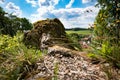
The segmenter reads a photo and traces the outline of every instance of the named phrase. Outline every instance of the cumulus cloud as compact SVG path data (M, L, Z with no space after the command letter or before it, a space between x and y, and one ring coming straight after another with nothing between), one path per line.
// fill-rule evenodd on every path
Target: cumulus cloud
M40 7L44 7L43 6L45 7L50 6L50 1L46 0L38 0L38 3Z
M93 7L95 6L88 6L90 7L82 8L76 8L64 9L54 10L52 13L59 18L60 18L61 22L62 21L66 28L77 27L87 27L85 28L90 27L88 25L93 23L96 15L97 15L97 14L99 10L100 9ZM86 12L86 10L92 10L90 9L94 10L91 12Z
M99 10L100 9L93 7L95 6L91 6L84 8L72 8L72 4L74 3L74 0L71 0L66 6L66 8L64 8L56 9L55 6L56 5L58 4L60 0L38 0L38 5L39 7L35 13L31 14L30 19L30 21L31 19L33 23L34 22L38 20L49 18L59 18L62 22L64 24L65 28L81 27L87 28L88 26L89 28L89 24L93 24L94 22L95 17L97 14ZM82 3L87 3L91 1L92 0L81 0L84 2Z
M92 1L90 0L82 0L83 5L84 3L88 3Z
M66 28L78 27L82 27L86 28L89 27L89 24L93 24L95 17L97 14L99 10L100 9L93 7L95 6L88 6L90 7L82 8L65 8L61 9L63 8L59 9L47 10L45 7L41 8L38 9L37 13L32 14L31 16L32 22L34 22L38 20L49 18L54 18L56 17L60 19ZM85 12L88 10L93 10L90 12Z
M43 7L47 6L46 7L50 6L54 6L58 4L59 2L59 0L38 0L38 3L40 7L45 6Z
M8 12L12 12L14 14L12 15L21 16L22 14L22 10L21 12L20 7L15 5L14 3L10 2L6 5L6 9L10 11Z
M34 22L38 20L49 18L56 18L56 17L52 12L52 10L49 10L52 8L41 7L43 8L39 8L36 13L32 14L31 16L32 22Z
M56 6L59 2L59 0L38 0L38 3L39 7L35 13L31 15L32 22L36 21L37 20L49 18L55 18L56 17L52 12L54 9L55 11L55 4Z
M37 5L37 1L33 0L26 0L26 2L31 4L33 6L31 7L36 7Z
M55 5L57 5L59 3L59 0L38 0L38 5L39 5L39 8L37 9L37 12L38 14L37 14L38 16L47 16L50 17L50 15L52 16L54 16L54 15L52 15L51 11L55 9ZM33 16L34 14L32 16ZM49 15L49 14L51 14Z
M74 2L74 0L71 0L67 6L66 4L66 8L71 8L71 7Z
M0 4L3 4L4 2L4 0L0 0Z

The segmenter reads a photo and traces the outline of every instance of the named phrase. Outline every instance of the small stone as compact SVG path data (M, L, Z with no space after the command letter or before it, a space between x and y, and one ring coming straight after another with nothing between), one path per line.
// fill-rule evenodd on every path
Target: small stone
M57 54L53 55L46 55L45 59L44 57L44 62L38 63L38 69L41 69L37 71L41 71L38 74L39 74L38 77L43 77L52 76L50 77L54 76L55 66L56 63L60 64L58 65L57 76L58 80L108 80L107 77L107 76L104 72L99 69L101 69L100 66L96 65L90 64L91 63L83 59L79 56L74 56L73 58L69 57L64 57L63 55L60 59L61 54ZM31 80L35 80L37 79L33 79L31 76L31 79ZM35 75L33 75L34 78L37 74ZM120 70L118 73L120 74ZM30 80L30 79L26 79L29 80Z
M73 73L69 72L68 75L71 76L72 74Z
M111 65L109 63L105 63L104 65L105 67L109 67Z
M120 70L118 70L118 74L120 74Z

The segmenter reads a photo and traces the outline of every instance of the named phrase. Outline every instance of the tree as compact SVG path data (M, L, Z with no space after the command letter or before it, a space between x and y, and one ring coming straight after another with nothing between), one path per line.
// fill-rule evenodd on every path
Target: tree
M7 36L7 34L11 36L13 36L17 34L15 33L19 30L20 30L24 31L22 30L28 30L32 29L32 25L29 21L28 19L24 18L20 18L12 14L13 13L10 14L6 13L0 6L0 34L6 34Z
M113 63L116 66L120 68L120 14L119 16L120 12L120 0L98 0L98 2L97 6L101 7L101 8L95 20L94 33L95 33L94 36L95 48L97 48L97 46L101 47L97 52L101 53L99 54L101 55L109 61ZM100 45L97 45L98 44Z
M1 32L5 26L3 21L4 19L5 12L0 6L0 34Z
M9 18L10 17L5 16L8 15L0 6L0 33L4 34L8 34L12 36L14 35L14 31L12 30L13 28L12 29L10 24L12 23Z
M101 10L99 12L97 17L96 18L97 28L99 23L99 25L102 31L109 30L107 34L108 37L108 34L111 38L111 36L116 38L117 43L120 39L120 14L119 16L120 12L120 0L98 0L98 5L102 6L101 7ZM100 32L99 29L98 31ZM104 35L106 35L105 33ZM101 28L102 27L104 28Z
M26 30L31 30L33 26L32 27L32 23L30 23L28 19L24 18L21 18L20 21L21 21L21 25L20 30L23 30L21 31Z

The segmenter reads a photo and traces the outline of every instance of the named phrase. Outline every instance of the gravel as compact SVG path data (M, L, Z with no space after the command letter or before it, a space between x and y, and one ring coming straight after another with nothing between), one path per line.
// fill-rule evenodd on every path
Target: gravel
M76 55L70 55L69 52L59 51L54 51L56 50L52 51L46 55L45 54L44 58L42 62L41 61L37 63L38 67L37 69L39 72L31 77L30 77L26 80L56 80L57 77L57 80L108 80L107 76L100 68L100 66L90 63L90 61L88 61L83 57ZM47 77L47 79L44 78ZM43 78L45 79L40 79ZM64 55L65 54L67 55Z

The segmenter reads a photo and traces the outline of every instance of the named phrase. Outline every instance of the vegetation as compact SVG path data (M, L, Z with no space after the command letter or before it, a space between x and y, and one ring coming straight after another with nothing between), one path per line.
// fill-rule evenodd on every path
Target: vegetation
M79 42L81 39L81 38L86 37L84 35L80 35L76 33L70 33L72 34L67 34L67 36L69 41L70 42L66 44L69 44L75 48L76 50L81 51L82 49L82 48Z
M36 50L38 49L32 47L28 49L22 42L23 37L23 33L20 32L23 32L25 30L30 30L32 28L32 24L27 20L29 19L24 18L20 18L14 15L6 13L0 6L0 80L20 80L25 78L25 74L29 73L34 70L36 66L35 63L38 59L42 55L40 50Z
M70 34L73 33L85 35L89 35L92 34L92 31L87 29L85 30L80 30L76 31L72 30L66 30L66 33Z
M89 29L88 29L74 28L79 30L67 29L66 32L68 36L69 40L72 40L70 41L74 44L71 44L78 49L76 50L84 50L82 49L83 47L84 46L79 43L84 41L85 42L87 42L83 39L86 38L90 37L93 33L93 31ZM88 49L83 49L86 50Z
M49 21L46 23L45 23L41 21L34 23L34 28L32 25L27 18L20 18L14 15L6 13L0 6L0 79L5 80L19 80L24 79L26 74L29 73L34 70L36 66L35 64L36 62L42 55L41 51L37 49L40 49L40 44L39 40L42 35L43 31L47 32L46 33L51 29L51 33L50 34L55 36L55 39L60 37L59 36L61 35L61 38L64 39L63 37L66 37L64 26L62 25L58 19L54 19L55 23L53 22L52 21L50 26L48 23L49 22L50 22L49 18L47 21ZM118 68L120 68L120 15L119 17L120 11L120 1L118 0L98 0L98 4L96 6L100 7L101 8L95 20L94 25L94 36L92 40L92 46L94 50L93 53L95 54L89 54L94 58L98 57L97 58L101 57L107 61L108 62L112 63L112 65ZM77 29L67 30L66 31L68 40L67 40L63 42L69 44L73 47L77 48L77 50L81 50L81 46L79 44L79 40L87 35L89 35L93 32L90 30L79 30L76 28ZM58 67L59 67L57 63L55 65L54 72L55 80L57 79ZM24 35L25 36L23 40L23 32L25 30L32 30ZM60 31L54 31L59 28L57 27L56 26L63 26L58 30L62 30ZM45 26L38 26L39 24L41 25L42 24L44 23L44 25ZM31 45L29 48L24 45ZM55 28L52 30L53 24L54 26L55 24ZM22 40L23 41L25 42L23 44ZM54 33L59 33L57 34ZM58 25L57 23L58 21Z
M39 50L32 48L28 49L21 41L22 37L23 36L19 34L15 35L17 36L11 37L7 35L0 35L0 79L3 80L20 80L26 77L24 75L31 72L32 70L33 72L33 68L34 70L36 66L35 64L36 60L38 60L42 54L41 53Z
M113 63L114 66L120 68L120 14L119 16L120 12L120 1L118 0L98 0L98 2L97 6L100 6L101 8L96 18L94 28L94 36L95 36L93 40L94 40L93 42L94 52L98 54L104 58L108 61L112 63Z
M28 19L24 18L20 18L14 15L6 13L0 6L0 34L4 34L7 35L8 34L13 37L15 34L16 36L16 33L18 30L23 31L24 30L28 30L32 29L32 25L29 21Z
M56 44L60 42L61 41L63 42L66 34L65 33L65 29L63 25L59 20L60 19L54 18L56 19L50 19L38 21L34 23L34 25L33 29L26 33L25 33L23 41L27 46L31 46L31 45L36 47L40 49L41 49L45 46L43 45L48 45L46 46L51 45L53 45L53 43ZM46 36L46 38L42 38L44 37ZM42 44L43 46L41 46Z

